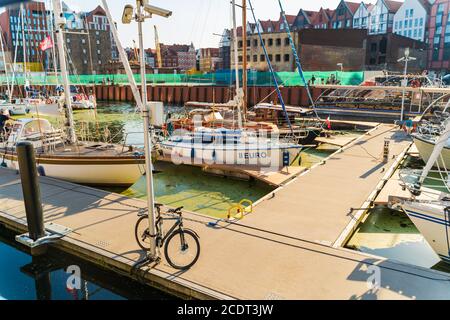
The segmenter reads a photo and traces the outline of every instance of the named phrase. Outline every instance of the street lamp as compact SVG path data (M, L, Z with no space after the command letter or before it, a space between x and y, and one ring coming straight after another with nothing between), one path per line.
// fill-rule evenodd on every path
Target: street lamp
M403 90L402 99L401 112L401 116L400 121L404 121L404 107L406 91L406 87L408 83L407 78L407 74L408 62L418 60L414 57L410 57L410 49L406 48L404 53L404 57L401 58L396 61L400 62L404 62L405 63L404 74L404 78L402 82Z
M157 259L156 242L156 238L151 236L156 235L154 199L153 177L151 155L152 147L151 143L150 114L147 92L145 55L144 51L143 34L143 24L147 18L151 18L155 14L166 18L172 15L172 12L164 9L149 5L147 0L136 0L136 9L135 11L132 5L126 5L123 12L122 21L125 24L130 24L133 20L138 22L139 44L139 49L141 73L142 101L143 105L144 133L145 152L146 172L147 202L148 208L150 243L150 257L153 261Z

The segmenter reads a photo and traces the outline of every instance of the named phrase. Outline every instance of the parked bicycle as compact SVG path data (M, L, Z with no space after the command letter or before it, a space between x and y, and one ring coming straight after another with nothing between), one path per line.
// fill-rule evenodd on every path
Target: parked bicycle
M192 267L198 260L200 253L200 248L199 237L195 231L183 227L182 207L167 210L168 218L161 218L161 212L162 204L155 204L156 214L156 245L158 249L164 247L164 254L169 265L178 270L186 270ZM146 251L150 250L150 244L151 236L149 232L149 222L147 213L138 213L139 218L135 227L135 234L136 240L141 248ZM170 219L176 222L164 236L163 232L163 221L169 221Z

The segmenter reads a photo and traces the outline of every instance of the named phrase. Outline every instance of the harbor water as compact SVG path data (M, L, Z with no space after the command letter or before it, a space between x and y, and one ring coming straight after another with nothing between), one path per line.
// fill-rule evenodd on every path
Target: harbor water
M28 254L15 242L12 234L5 230L0 228L0 300L100 300L149 299L158 300L175 298L168 294L120 276L107 272L68 256L63 253L51 250L42 258L33 257Z

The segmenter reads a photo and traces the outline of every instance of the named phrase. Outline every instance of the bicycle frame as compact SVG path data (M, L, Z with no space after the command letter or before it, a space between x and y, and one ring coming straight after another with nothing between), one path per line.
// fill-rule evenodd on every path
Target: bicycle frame
M183 228L183 224L182 217L163 218L159 215L156 222L157 232L158 235L160 239L160 243L158 243L159 247L162 247L165 242L170 235L178 228L181 229ZM176 220L175 224L171 227L164 237L162 235L163 232L161 226L161 222L164 221L168 221L171 220Z

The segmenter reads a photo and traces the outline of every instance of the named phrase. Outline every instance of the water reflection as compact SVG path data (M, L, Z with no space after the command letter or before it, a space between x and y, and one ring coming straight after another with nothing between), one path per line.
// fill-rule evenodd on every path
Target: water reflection
M17 245L13 239L13 235L4 230L0 230L0 275L0 300L108 300L139 299L172 299L173 297L160 291L120 276L111 274L58 251L50 250L48 255L38 258L30 256L24 252L24 248ZM76 266L81 269L80 289L69 290L67 284L71 274L66 272L68 266Z

